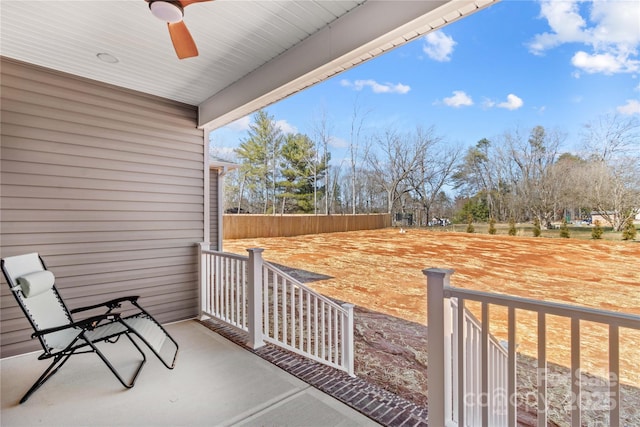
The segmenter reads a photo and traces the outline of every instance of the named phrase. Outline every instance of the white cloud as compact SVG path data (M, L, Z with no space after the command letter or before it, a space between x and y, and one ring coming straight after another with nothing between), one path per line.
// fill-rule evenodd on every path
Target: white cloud
M214 147L210 147L209 151L212 156L228 161L235 161L236 156L234 147L212 146Z
M353 82L344 79L339 83L345 87L351 87L355 90L360 91L367 87L371 88L372 91L377 94L384 93L405 94L409 92L411 88L407 85L400 83L395 84L387 83L383 84L371 79L365 80L357 80Z
M640 14L640 2L634 1L600 0L587 2L580 0L542 0L541 5L541 17L547 20L551 31L536 35L529 44L530 51L535 54L543 54L545 50L567 43L580 43L588 48L579 50L573 55L572 62L575 67L588 73L632 73L640 70L640 62L637 58L640 45L640 26L637 21Z
M574 66L590 74L597 73L601 73L609 75L622 72L631 72L638 71L640 62L621 55L615 56L611 53L592 54L582 51L578 51L573 57L571 61Z
M640 101L639 101L635 99L631 99L626 101L628 102L624 105L620 106L617 107L617 111L621 114L626 115L633 115L635 114L640 115Z
M328 142L328 145L334 148L345 148L349 146L348 142L344 139L338 137L332 136L331 136Z
M496 104L496 106L500 108L504 108L510 110L515 110L521 108L524 104L521 98L513 94L508 94L507 99L506 101Z
M452 38L441 31L437 31L427 34L424 38L423 51L430 58L437 61L444 62L450 61L454 46L457 44Z
M239 132L248 130L250 127L251 122L251 118L250 116L246 116L242 118L230 123L224 127L233 131Z
M458 108L462 106L469 106L473 105L473 101L471 97L467 95L464 91L454 91L453 96L443 99L444 104L448 106Z
M298 129L294 126L289 123L285 120L278 120L276 121L275 122L275 127L279 129L285 134L294 134L298 133Z
M496 102L488 98L485 98L482 104L483 108L487 109L495 107Z

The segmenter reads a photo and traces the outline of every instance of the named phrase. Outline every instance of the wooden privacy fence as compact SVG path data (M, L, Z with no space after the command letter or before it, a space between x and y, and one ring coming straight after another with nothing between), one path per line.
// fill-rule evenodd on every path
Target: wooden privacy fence
M242 214L223 215L223 239L236 239L262 237L284 237L308 234L314 234L376 229L391 227L391 214L324 215L264 215Z

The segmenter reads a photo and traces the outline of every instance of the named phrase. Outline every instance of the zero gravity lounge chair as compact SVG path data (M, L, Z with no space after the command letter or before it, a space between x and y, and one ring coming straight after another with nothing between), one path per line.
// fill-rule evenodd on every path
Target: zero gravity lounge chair
M24 403L33 393L58 371L72 355L90 353L96 353L125 388L132 388L146 360L145 354L133 337L137 338L153 352L168 369L174 368L178 350L178 344L155 319L138 304L136 296L119 298L95 305L69 310L63 301L55 286L55 278L52 272L46 269L44 262L37 253L2 258L1 267L8 284L19 305L35 330L31 338L38 338L44 351L37 359L53 359L49 366L19 402ZM96 344L103 343L114 343L123 337L130 342L142 358L129 381L125 380ZM81 320L74 320L73 314L89 311L94 314L98 309L100 313ZM134 314L121 315L114 310L127 308L127 313Z

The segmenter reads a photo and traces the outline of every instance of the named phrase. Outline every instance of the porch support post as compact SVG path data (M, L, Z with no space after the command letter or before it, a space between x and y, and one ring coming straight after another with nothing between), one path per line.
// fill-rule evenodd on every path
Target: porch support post
M199 268L199 320L205 320L211 317L206 315L207 309L207 295L209 294L210 286L209 281L210 277L208 269L207 256L208 255L203 252L210 249L210 242L201 242L199 245L198 270Z
M451 309L449 299L444 297L444 289L449 287L450 280L453 270L447 269L430 268L422 271L427 278L428 345L427 350L428 359L427 382L429 424L436 426L445 426L451 415L451 379L446 380L451 371L450 349L451 341Z
M353 317L354 305L349 303L342 304L342 308L346 310L347 314L346 318L343 322L342 341L343 366L346 368L347 372L350 376L355 377L354 368L354 319Z
M249 252L248 269L248 324L249 340L246 344L253 349L259 348L265 345L263 338L263 301L262 297L263 287L263 278L262 271L263 269L262 248L252 248L246 250Z

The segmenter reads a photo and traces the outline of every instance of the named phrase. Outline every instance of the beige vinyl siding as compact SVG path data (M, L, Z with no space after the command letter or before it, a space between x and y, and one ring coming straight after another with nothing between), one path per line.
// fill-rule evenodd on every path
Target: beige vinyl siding
M1 224L0 256L4 257L29 252L39 252L56 276L58 288L70 308L96 303L122 295L140 295L142 305L163 323L196 316L198 308L197 243L204 240L204 132L196 128L198 108L187 105L8 60L2 58L1 69ZM0 303L2 357L37 349L38 342L30 339L31 330L2 277Z

